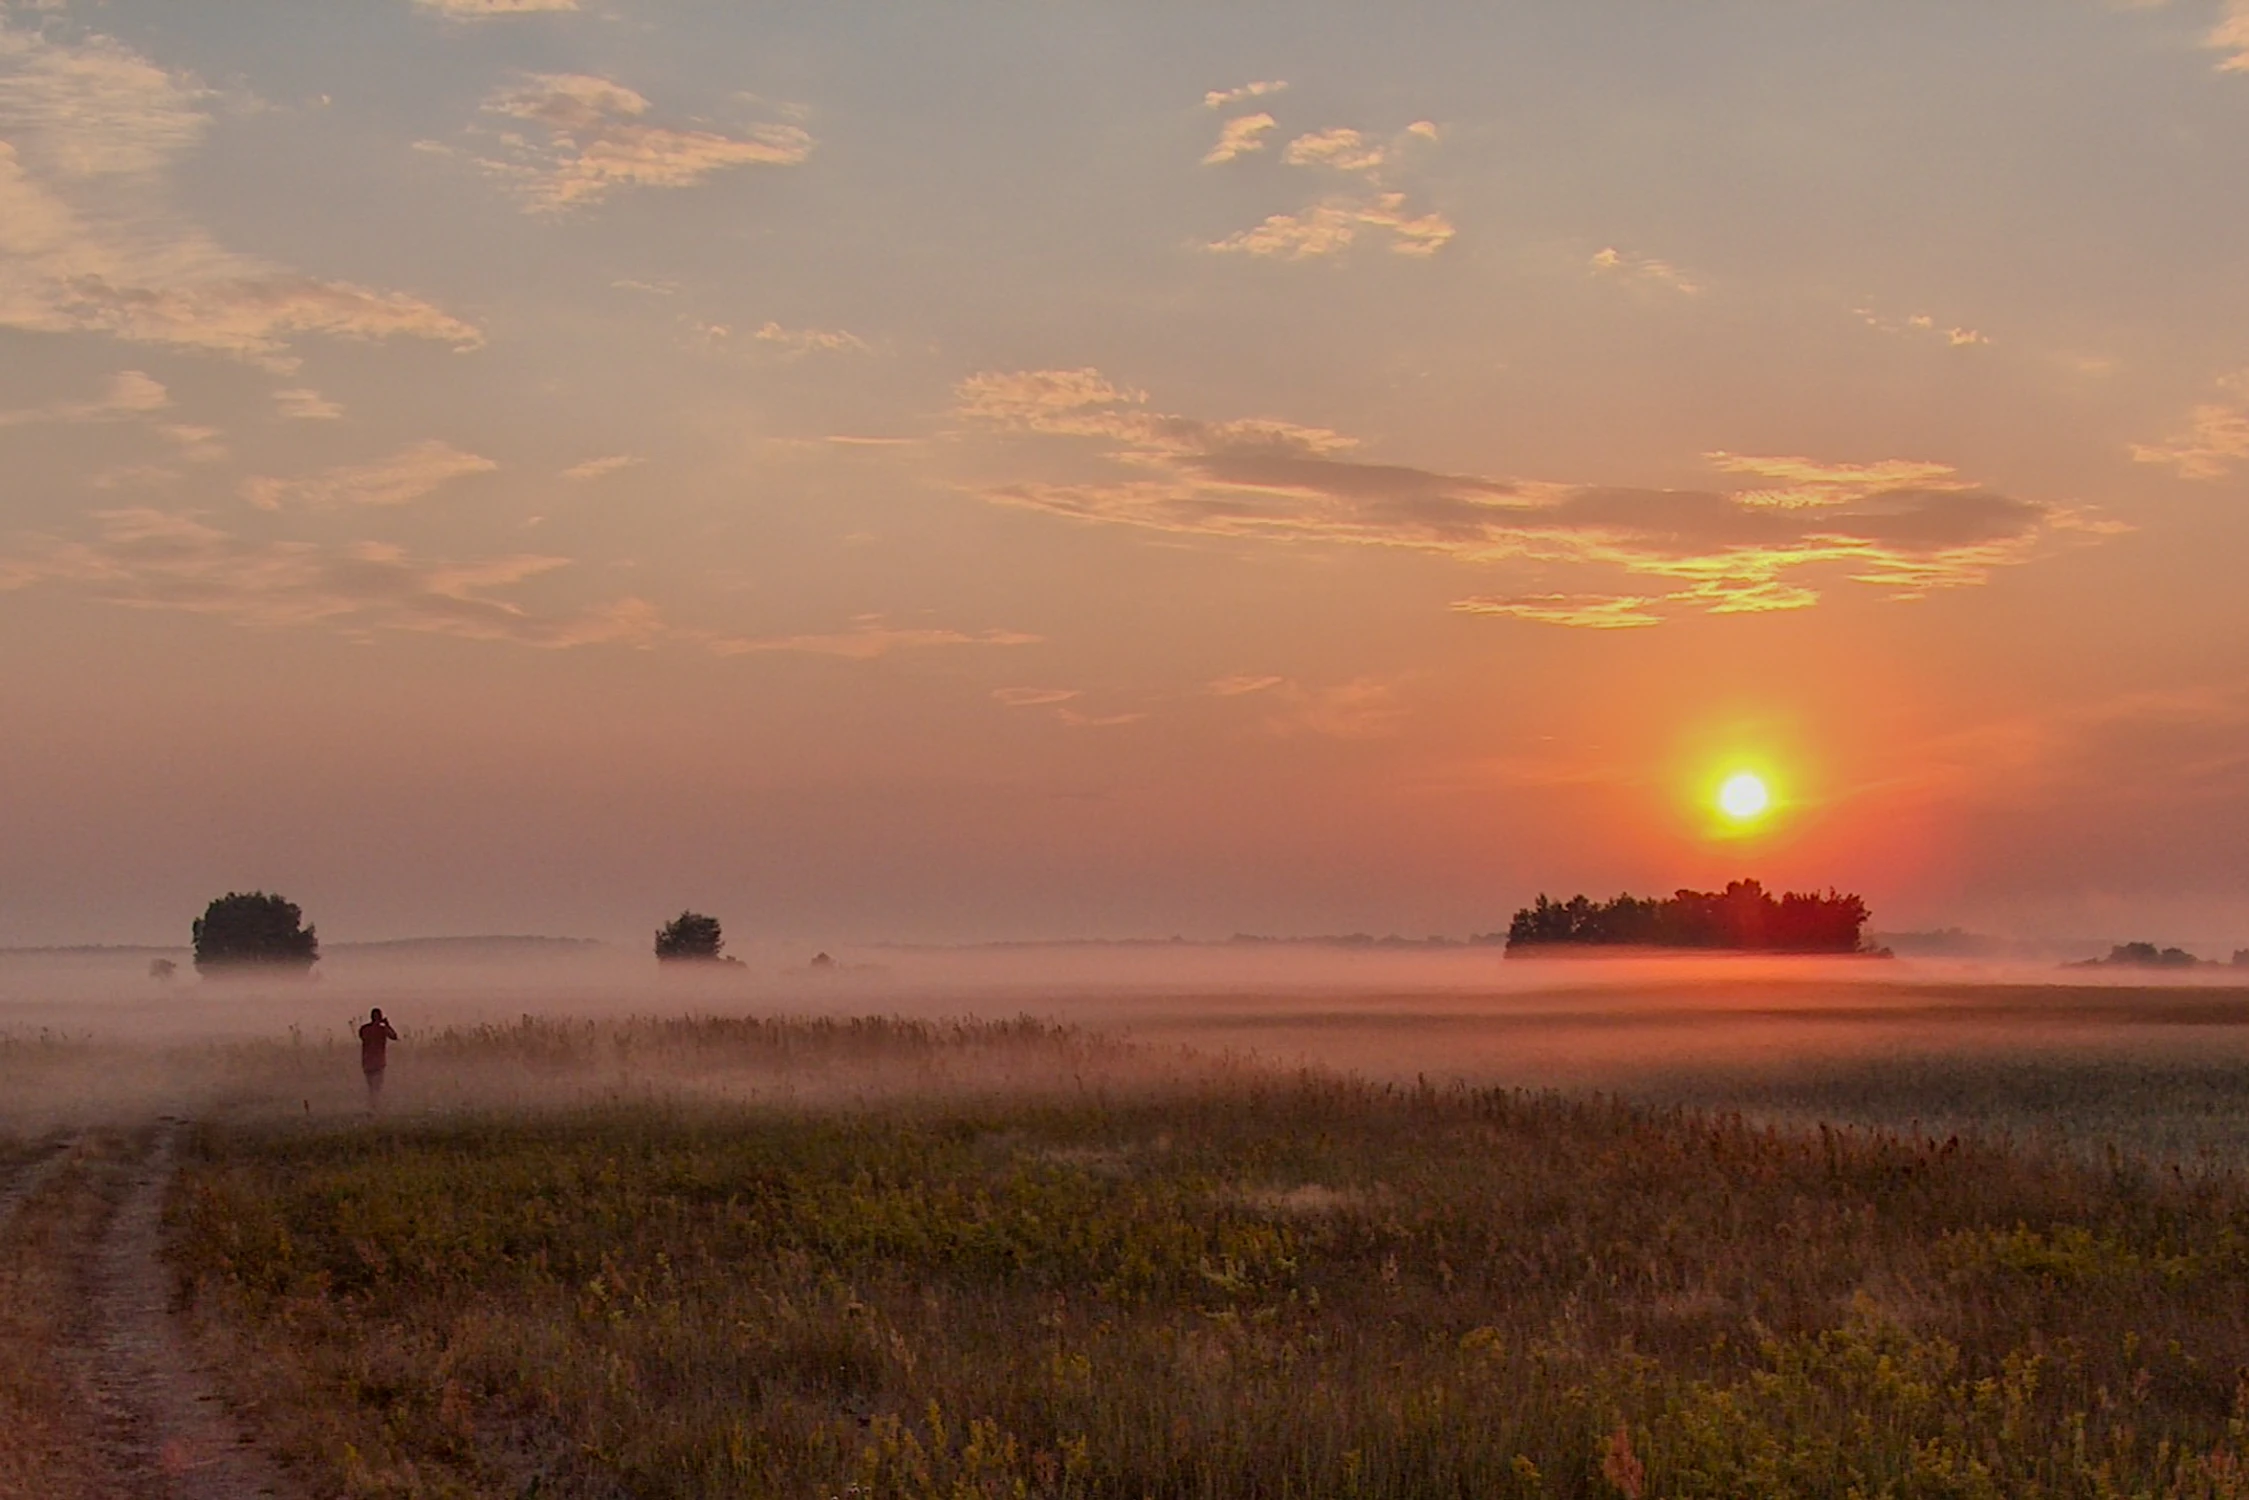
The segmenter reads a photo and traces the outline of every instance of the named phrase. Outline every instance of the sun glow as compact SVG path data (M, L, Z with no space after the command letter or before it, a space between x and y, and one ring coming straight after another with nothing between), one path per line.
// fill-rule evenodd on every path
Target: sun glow
M1770 796L1763 779L1751 772L1740 772L1729 777L1719 789L1717 799L1719 808L1727 817L1739 821L1748 821L1760 816L1769 808Z

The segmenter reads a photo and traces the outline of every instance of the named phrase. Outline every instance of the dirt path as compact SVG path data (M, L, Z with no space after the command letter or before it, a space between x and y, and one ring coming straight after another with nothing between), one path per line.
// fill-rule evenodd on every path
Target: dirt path
M218 1398L215 1383L187 1344L171 1306L172 1278L160 1259L162 1204L174 1170L180 1125L168 1121L160 1127L154 1147L127 1169L123 1196L84 1269L86 1378L104 1461L118 1483L120 1500L247 1500L264 1496L295 1497L300 1493L258 1452Z
M9 1224L23 1205L45 1188L70 1158L80 1138L76 1132L55 1138L45 1149L44 1154L26 1164L0 1193L0 1229Z

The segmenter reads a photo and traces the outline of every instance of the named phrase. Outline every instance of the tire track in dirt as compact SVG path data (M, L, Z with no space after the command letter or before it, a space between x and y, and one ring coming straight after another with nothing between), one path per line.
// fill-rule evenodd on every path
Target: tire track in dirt
M22 1206L46 1187L70 1158L80 1139L79 1133L72 1132L57 1137L46 1147L45 1154L27 1163L4 1189L0 1189L0 1232L4 1232Z
M181 1125L170 1120L161 1125L153 1148L128 1170L125 1191L98 1246L91 1249L84 1279L89 1396L102 1437L103 1456L125 1495L135 1500L254 1500L258 1497L297 1497L301 1492L258 1450L224 1405L209 1371L190 1347L171 1307L173 1279L160 1258L163 1202L174 1172Z

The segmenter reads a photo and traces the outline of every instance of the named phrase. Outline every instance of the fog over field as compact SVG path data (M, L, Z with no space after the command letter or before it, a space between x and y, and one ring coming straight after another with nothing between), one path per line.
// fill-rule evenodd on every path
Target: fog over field
M1729 956L1507 961L1496 946L1407 951L1282 944L1069 945L843 952L831 969L752 947L739 965L659 967L644 954L601 943L484 940L335 947L309 980L202 979L184 962L168 982L148 975L153 950L0 954L0 1067L14 1075L0 1118L15 1127L280 1099L322 1115L360 1107L349 1037L372 1005L385 1008L405 1037L392 1070L393 1104L406 1110L570 1100L620 1090L795 1098L962 1086L1047 1087L1016 1064L1004 1079L804 1067L695 1056L692 1046L601 1044L561 1065L521 1073L457 1046L464 1031L531 1026L590 1040L607 1023L713 1016L1004 1022L1025 1016L1083 1030L1109 1084L1208 1067L1310 1067L1385 1082L1599 1091L1797 1119L2048 1135L2089 1144L2121 1140L2169 1153L2235 1148L2236 1074L2249 1059L2249 987L2229 965L2167 973L2030 964ZM442 1066L425 1044L450 1047Z

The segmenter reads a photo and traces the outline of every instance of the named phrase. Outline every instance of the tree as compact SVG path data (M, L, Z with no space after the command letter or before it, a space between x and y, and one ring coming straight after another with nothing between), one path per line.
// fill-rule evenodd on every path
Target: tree
M659 961L720 961L724 942L720 923L715 917L684 910L681 915L658 930L655 936L654 951Z
M232 892L209 903L203 916L193 923L194 964L200 972L226 968L259 968L283 972L308 972L319 957L315 928L303 925L301 908L277 894Z

